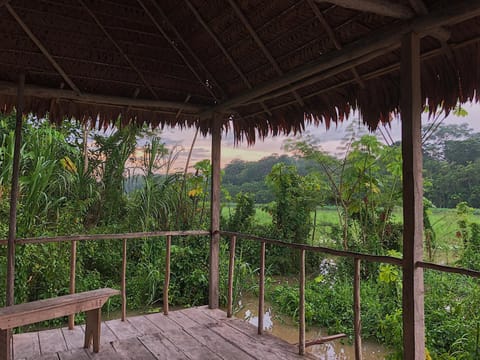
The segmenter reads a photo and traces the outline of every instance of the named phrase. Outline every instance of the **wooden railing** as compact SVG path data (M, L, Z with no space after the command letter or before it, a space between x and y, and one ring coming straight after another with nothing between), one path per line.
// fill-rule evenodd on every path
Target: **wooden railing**
M305 289L306 285L305 262L307 252L315 252L334 256L350 258L354 261L353 296L355 359L361 360L361 320L360 277L361 261L385 263L403 267L403 260L396 257L364 254L356 252L332 249L325 247L286 242L247 234L224 231L218 231L219 234L230 238L227 304L227 317L233 317L233 292L236 244L238 239L251 240L261 243L260 254L258 315L258 334L262 335L264 327L265 271L266 244L285 247L299 251L300 258L299 271L299 354L304 355L306 347L345 336L341 334L330 336L307 342L305 335ZM71 242L70 277L70 293L75 293L76 283L76 273L77 241L122 240L122 266L120 283L121 291L121 302L122 322L126 317L126 307L127 303L126 292L127 240L165 237L166 247L165 271L163 293L163 311L166 316L169 311L169 303L168 299L170 278L171 247L172 237L199 236L211 236L210 231L193 230L195 231L169 231L143 232L119 234L104 234L27 238L20 238L15 241L16 245ZM427 262L417 262L417 266L422 268L480 278L480 271L435 264ZM69 316L69 328L74 329L74 316ZM7 245L7 240L0 240L0 245Z
M142 232L119 234L105 234L83 235L63 236L30 238L20 238L15 241L16 245L55 243L62 242L71 242L70 272L70 279L69 290L71 294L75 293L76 287L76 275L77 241L84 241L117 240L122 240L122 266L120 283L121 291L121 317L124 322L126 318L126 309L127 305L126 288L127 250L127 240L165 237L166 241L166 253L165 270L163 300L163 310L166 315L169 309L168 296L170 277L171 241L173 236L179 237L192 236L209 236L211 232L199 230L197 231L170 231ZM69 329L74 329L74 315L68 316L68 323ZM0 240L0 245L7 245L7 240Z
M220 234L230 238L230 257L228 281L227 316L230 317L233 315L233 283L235 263L235 250L236 244L239 239L253 240L261 243L259 277L259 295L258 318L258 334L263 334L263 329L265 270L265 245L269 244L286 247L298 250L300 254L299 309L299 354L303 355L307 346L323 343L326 340L332 340L346 335L341 334L307 342L305 338L305 288L306 284L305 275L305 262L306 252L316 252L341 257L352 258L354 262L353 297L355 360L362 360L361 344L362 340L361 335L361 315L360 280L361 260L365 261L391 264L403 268L403 259L387 256L382 256L372 255L349 251L339 250L318 246L314 246L296 243L292 243L245 234L225 231L220 231ZM425 262L418 262L417 266L428 269L480 278L480 272L468 269L452 267Z

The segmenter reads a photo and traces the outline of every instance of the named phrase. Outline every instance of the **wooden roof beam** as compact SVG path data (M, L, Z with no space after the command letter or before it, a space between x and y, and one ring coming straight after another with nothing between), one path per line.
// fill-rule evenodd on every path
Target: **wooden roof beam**
M374 79L392 72L398 71L400 67L400 62L388 66L368 73L362 74L362 78L366 80ZM327 92L333 90L346 86L355 82L355 79L350 79L320 90L304 95L305 100ZM421 55L421 61L426 60L439 55L444 51L442 48L437 48ZM480 43L480 36L455 45L454 49L457 49L475 44ZM336 68L318 76L317 79L319 81L335 75L339 73L338 69ZM296 102L291 100L272 107L272 110L277 110L295 103ZM248 119L259 115L263 112L254 112L256 113L245 114L243 118ZM360 64L363 58L352 63L352 66Z
M413 18L415 14L410 7L390 1L382 0L315 0L318 2L328 2L341 7L365 12L369 12L384 16L402 19L408 19Z
M201 16L198 11L192 4L189 0L185 0L187 5L201 25L207 32L214 41L219 48L240 77L242 80L250 90L254 87L252 85L238 65L223 45L220 40L213 32L205 21ZM270 111L264 103L260 103L265 112L269 115L272 115Z
M273 57L269 50L266 47L264 43L260 38L242 11L239 7L234 0L228 0L229 3L234 10L236 14L240 19L254 40L260 48L270 63L274 68L278 75L282 75L285 73L281 69L277 61ZM293 95L299 104L300 106L304 106L303 100L300 96L296 91L292 91Z
M219 100L215 93L212 89L206 82L207 79L202 78L180 49L176 45L174 40L168 35L164 29L144 4L142 0L137 0L140 5L144 10L154 25L172 47L178 54L184 62L185 64L197 79L217 102ZM172 30L176 37L189 53L195 61L202 69L207 76L219 90L221 93L222 97L225 97L225 92L213 76L188 45L178 31L173 25L168 18L157 2L152 0L152 3L162 18L162 19Z
M62 77L70 87L73 90L79 95L82 94L80 90L53 57L38 38L34 35L32 31L20 17L7 1L3 4L11 15L22 28L27 35L31 40L40 50L50 63L55 69Z
M410 7L390 1L382 0L314 0L317 2L327 2L342 7L365 12L369 12L383 16L388 16L394 18L407 20L415 17L416 13L424 15L426 14L417 11L413 11ZM430 30L430 35L441 41L447 41L450 37L450 32L445 29L439 28Z
M325 18L313 0L307 0L308 4L309 4L318 20L324 28L332 41L336 49L339 50L343 47L338 40L333 30L326 20ZM356 68L354 66L351 70L353 75L361 87L363 88L365 87L365 83L360 77Z
M158 95L153 88L147 81L144 76L138 68L132 61L129 57L122 49L119 45L113 38L101 23L98 18L86 4L83 0L78 0L81 5L92 18L97 25L104 34L122 56L132 69L133 69L145 86L151 93L155 99L158 99Z
M191 113L198 113L204 106L189 103L164 100L152 100L124 97L110 96L94 94L84 93L80 96L74 91L65 89L43 87L31 85L25 85L25 96L49 99L54 98L60 100L65 100L102 105L107 105L123 107L127 106L146 109L154 109L165 108L185 111ZM17 91L17 84L15 83L0 81L0 94L5 95L15 96Z
M464 21L480 15L480 0L465 0L458 1L435 11L426 16L419 17L411 21L393 26L383 32L376 32L359 40L345 46L343 49L324 54L317 62L305 65L286 74L259 85L253 89L241 93L235 97L204 111L200 115L201 118L208 118L215 112L224 112L234 107L245 103L264 95L288 86L292 83L305 79L343 64L351 62L358 58L365 56L373 52L393 46L400 43L402 36L413 31L423 35L434 28L450 24Z
M432 31L431 35L437 38L440 42L442 46L446 51L447 55L453 60L453 54L448 46L447 41L450 37L450 33L447 29L443 28L439 28ZM429 12L423 0L409 0L410 3L415 12L420 15L428 15Z

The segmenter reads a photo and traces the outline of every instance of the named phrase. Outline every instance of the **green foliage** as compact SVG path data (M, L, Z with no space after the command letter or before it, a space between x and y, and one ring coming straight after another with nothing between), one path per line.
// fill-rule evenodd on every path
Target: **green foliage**
M459 125L443 125L430 131L424 130L424 162L425 176L432 185L426 189L426 196L432 201L435 206L453 208L457 203L465 201L477 208L480 207L480 159L480 133L475 132L465 124Z
M292 242L301 243L306 243L311 227L311 220L310 215L316 205L315 200L315 195L320 189L320 184L314 176L304 177L298 174L297 169L293 166L287 166L280 163L273 166L271 173L266 177L266 181L273 191L276 199L271 208L273 220L274 232L273 237Z
M236 204L234 212L227 221L227 229L231 231L238 232L249 233L252 228L255 212L254 202L253 197L249 194L239 193L236 197Z

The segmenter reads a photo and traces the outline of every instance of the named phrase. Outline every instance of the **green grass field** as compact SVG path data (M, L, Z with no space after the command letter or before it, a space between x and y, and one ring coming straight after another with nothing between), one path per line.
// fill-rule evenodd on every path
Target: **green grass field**
M430 220L434 229L436 236L433 254L434 261L438 263L451 264L457 260L463 248L462 240L457 237L458 225L458 217L455 209L445 209L435 208L430 210ZM314 244L326 246L333 245L335 242L331 235L332 231L332 226L338 225L339 221L337 209L333 206L319 208L317 211L316 227L313 242ZM262 206L257 206L256 211L256 223L264 225L269 224L272 219L270 214L262 209ZM476 210L469 216L468 221L480 223L480 210ZM401 223L403 215L399 207L394 213L394 221ZM229 211L233 211L233 205L230 207L224 206L222 212L223 216L228 217ZM312 213L312 221L314 215ZM427 256L427 251L424 255Z

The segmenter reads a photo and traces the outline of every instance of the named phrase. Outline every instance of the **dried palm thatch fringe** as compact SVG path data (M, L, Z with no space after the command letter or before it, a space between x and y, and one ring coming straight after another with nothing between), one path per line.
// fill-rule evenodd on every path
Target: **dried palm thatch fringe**
M49 89L72 88L65 84L64 72L80 92L78 98L52 97L28 94L25 99L25 110L59 123L65 118L76 118L102 128L115 122L145 124L155 127L173 126L196 127L205 135L211 131L211 121L198 116L204 112L217 107L218 99L231 100L290 74L365 39L381 39L382 34L397 29L404 29L423 17L402 19L321 2L314 2L331 31L326 31L310 1L237 1L225 0L190 0L190 6L179 6L175 0L165 0L160 2L120 0L115 3L86 0L82 4L73 0L59 2L12 0L8 4L18 17L14 18L5 6L0 6L0 45L0 82L13 83L20 72L26 72L26 84ZM400 90L399 66L400 56L398 47L389 45L376 56L366 56L364 61L354 57L342 64L287 83L296 89L292 92L287 86L256 96L250 101L236 103L220 112L224 130L233 131L236 140L252 143L267 136L301 133L307 124L323 124L327 127L345 120L356 109L372 131L380 122L386 123L399 114ZM439 1L425 0L426 18L433 16L443 19L468 7L472 16L459 16L452 23L442 20L442 29L451 36L446 45L427 32L422 41L422 94L430 112L442 107L448 112L460 102L477 101L480 81L480 24L478 0L452 2L446 7ZM151 101L159 99L165 106L151 106L88 101L81 97L82 93L128 99ZM0 88L0 112L10 112L16 101L15 94ZM182 104L188 94L190 108L180 111L174 104ZM408 8L411 2L404 0L398 2L402 8ZM197 21L200 15L205 24Z

